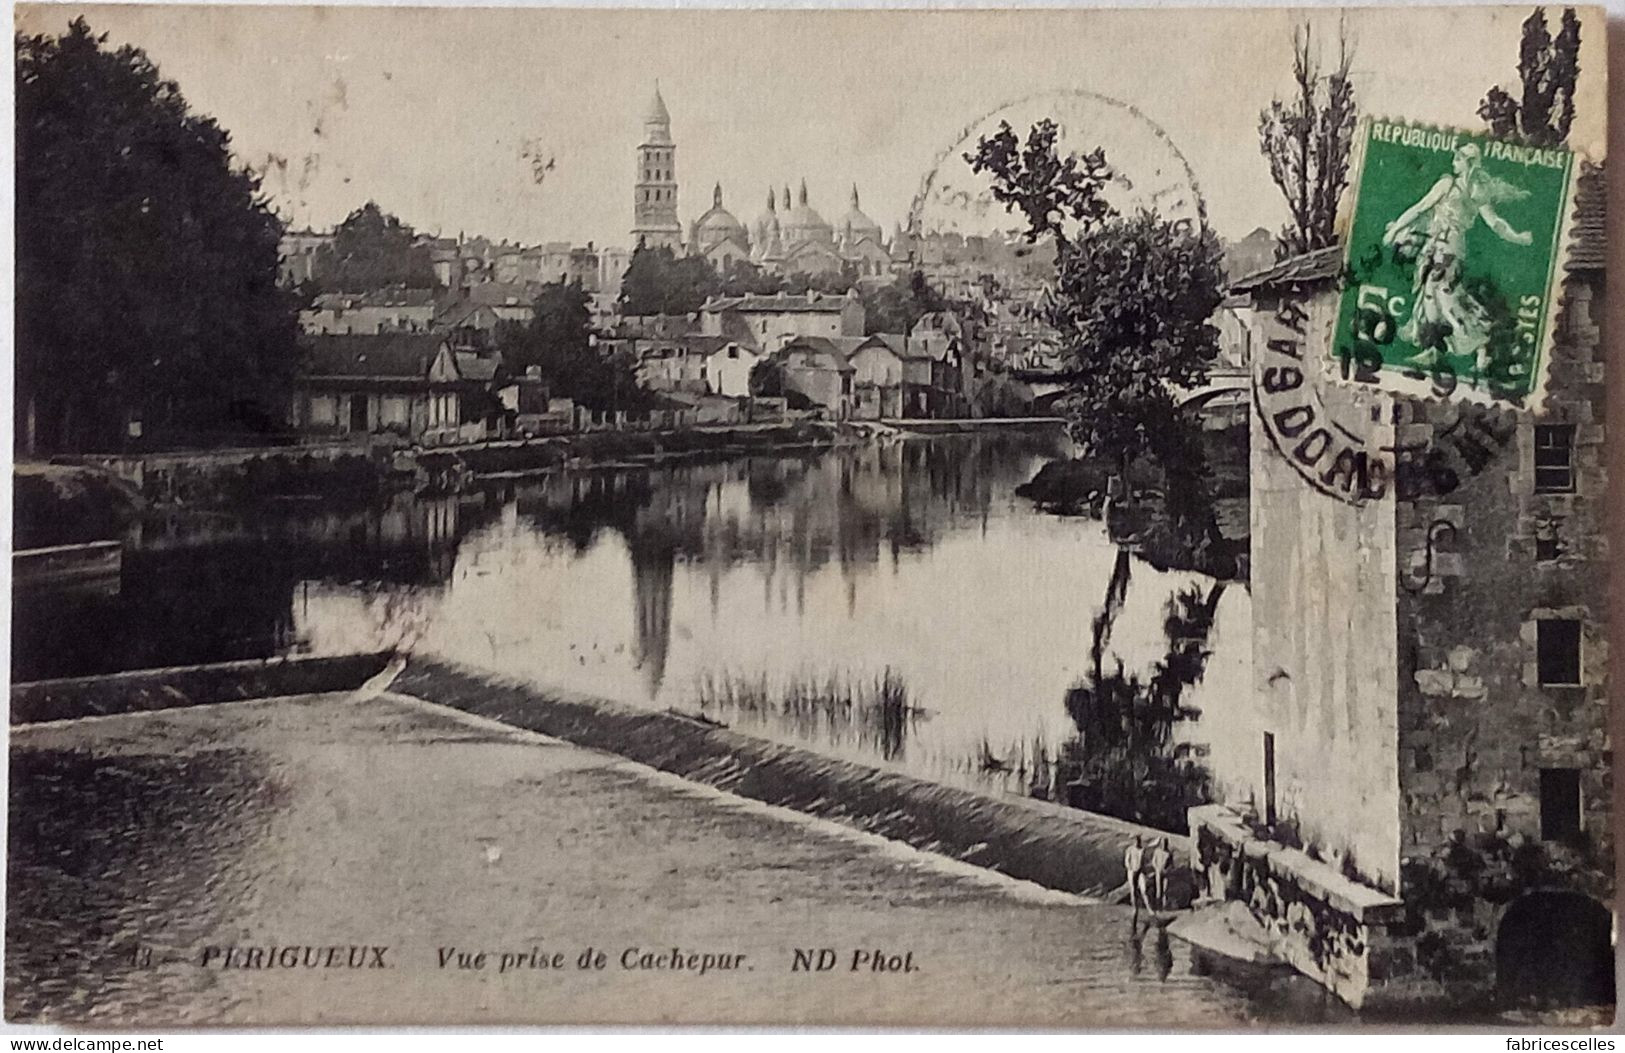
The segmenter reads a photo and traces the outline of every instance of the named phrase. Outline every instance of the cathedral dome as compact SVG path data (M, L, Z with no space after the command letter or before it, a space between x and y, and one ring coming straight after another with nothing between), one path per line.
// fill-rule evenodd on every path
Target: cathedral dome
M809 205L806 185L804 180L800 188L798 204L793 208L789 208L789 193L786 187L785 201L788 211L780 222L784 242L789 245L811 242L826 244L833 243L834 234L833 227Z
M842 221L843 235L848 242L855 243L868 237L879 245L883 240L883 231L879 224L866 215L860 208L858 190L854 184L852 191L849 211Z
M695 222L695 239L698 249L703 252L730 238L736 241L743 247L749 244L748 234L743 224L723 207L720 183L714 187L713 206Z

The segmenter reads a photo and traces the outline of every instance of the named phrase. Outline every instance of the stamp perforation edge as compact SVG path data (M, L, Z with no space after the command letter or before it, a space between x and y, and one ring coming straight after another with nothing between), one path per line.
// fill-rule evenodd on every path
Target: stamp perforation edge
M1477 141L1504 141L1487 132L1421 121L1374 115L1360 119L1350 157L1351 182L1340 202L1335 228L1339 241L1338 305L1324 334L1320 355L1328 367L1320 374L1341 388L1394 395L1442 405L1468 403L1541 417L1545 410L1552 353L1556 343L1559 319L1565 308L1563 290L1574 246L1580 178L1592 172L1606 179L1602 162L1594 161L1586 150L1565 144L1551 149L1564 153L1568 160L1549 249L1550 256L1546 270L1547 303L1531 364L1531 385L1521 405L1474 384L1458 383L1448 392L1441 392L1433 377L1408 374L1386 363L1375 371L1375 379L1361 379L1354 370L1345 375L1335 349L1342 312L1342 300L1353 265L1354 231L1366 169L1366 157L1373 124L1383 123Z

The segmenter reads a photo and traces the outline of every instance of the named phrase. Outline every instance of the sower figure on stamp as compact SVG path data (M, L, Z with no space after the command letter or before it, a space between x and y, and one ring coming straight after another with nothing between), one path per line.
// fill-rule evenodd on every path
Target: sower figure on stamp
M1382 244L1416 252L1412 313L1399 332L1399 338L1418 348L1429 366L1440 362L1440 345L1448 356L1475 355L1478 374L1487 371L1491 321L1489 311L1462 282L1468 232L1479 219L1504 242L1521 246L1531 245L1531 232L1516 230L1496 212L1495 205L1528 197L1527 192L1483 171L1481 148L1470 142L1455 151L1451 174L1441 176L1427 194L1387 225ZM1426 216L1426 226L1420 233L1412 228Z
M1133 841L1126 849L1124 855L1124 864L1132 906L1137 914L1142 904L1149 910L1149 903L1146 899L1146 894L1143 870L1145 861L1145 855L1141 835L1135 835Z

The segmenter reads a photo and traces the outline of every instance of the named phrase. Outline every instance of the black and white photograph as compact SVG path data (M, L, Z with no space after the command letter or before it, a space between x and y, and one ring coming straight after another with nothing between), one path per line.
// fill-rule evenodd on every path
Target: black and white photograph
M526 1026L1223 1031L1470 1028L1590 1031L1614 1025L1616 945L1604 368L1608 18L1587 6L757 10L28 3L15 7L10 673L4 960L5 1021L63 1029Z

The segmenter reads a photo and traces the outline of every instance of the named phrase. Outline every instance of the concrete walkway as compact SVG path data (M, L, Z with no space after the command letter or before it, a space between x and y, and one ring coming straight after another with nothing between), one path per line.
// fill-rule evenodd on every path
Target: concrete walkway
M318 1023L686 1023L1074 1027L1235 1027L1258 1019L1303 1025L1343 1014L1317 987L1293 976L1251 992L1193 973L1184 943L1132 926L1128 910L1052 892L788 811L746 801L614 758L414 699L319 694L14 728L6 1003L8 1018L133 1024ZM794 971L798 948L814 962L827 947L834 969ZM577 968L587 949L603 953L602 968Z

